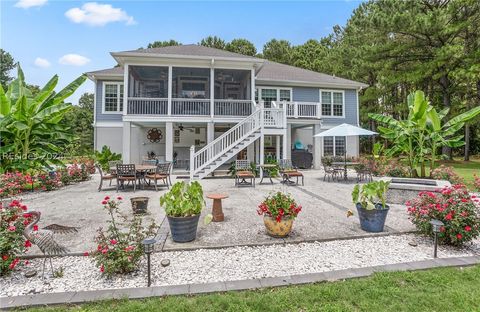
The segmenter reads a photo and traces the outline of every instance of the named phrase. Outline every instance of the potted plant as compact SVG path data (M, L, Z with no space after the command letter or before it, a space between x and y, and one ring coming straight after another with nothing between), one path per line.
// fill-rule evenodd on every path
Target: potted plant
M278 238L286 237L290 234L294 220L303 207L297 204L290 194L286 194L281 192L276 193L268 196L258 207L257 213L264 216L264 222L268 235Z
M361 187L357 184L354 188L352 194L352 199L356 206L358 212L361 228L368 232L383 232L385 221L390 207L385 203L387 190L390 182L380 181L375 181L365 184ZM348 215L354 214L350 210Z
M198 223L201 211L205 205L205 202L203 198L203 190L201 184L196 181L189 183L182 181L174 184L169 192L163 195L160 199L160 205L164 207L168 220L173 241L178 242L186 242L193 241L196 237Z

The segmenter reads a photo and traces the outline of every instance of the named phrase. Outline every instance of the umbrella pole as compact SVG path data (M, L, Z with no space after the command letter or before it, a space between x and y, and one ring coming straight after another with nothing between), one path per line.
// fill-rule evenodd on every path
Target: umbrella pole
M347 170L347 162L346 145L346 137L345 139L344 156L344 178L347 182L348 179Z

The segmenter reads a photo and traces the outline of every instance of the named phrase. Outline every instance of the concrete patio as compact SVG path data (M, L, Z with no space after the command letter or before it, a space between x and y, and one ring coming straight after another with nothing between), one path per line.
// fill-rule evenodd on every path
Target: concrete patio
M144 217L145 221L153 220L161 226L157 237L160 241L156 248L166 250L176 250L202 248L213 248L242 245L251 245L322 240L328 240L401 233L415 230L408 219L404 205L392 205L386 223L386 232L378 234L371 234L361 231L357 215L347 218L346 211L353 208L350 194L355 182L323 182L323 171L305 170L305 186L285 186L275 179L273 184L264 184L253 187L235 188L233 179L223 178L205 179L201 181L205 194L222 192L230 197L223 200L224 222L212 222L206 226L203 222L203 217L211 212L212 200L206 199L207 207L202 213L196 240L190 243L179 244L172 241L169 236L169 229L165 214L159 203L159 197L168 190L163 188L157 192L151 189L141 190L134 192L130 189L116 193L114 186L110 188L106 187L101 193L97 191L99 179L98 175L94 175L92 180L60 189L52 192L43 192L23 195L22 199L29 209L42 212L40 227L53 223L79 227L79 233L56 237L60 242L69 247L71 252L80 253L96 248L93 241L97 228L106 226L108 217L101 204L105 195L124 197L121 207L122 212L131 216L130 198L136 196L146 196L150 198L149 207L149 214ZM266 236L262 218L256 212L257 206L265 196L274 191L290 192L304 208L294 223L292 234L287 239L276 239ZM30 250L29 254L38 254L36 247Z

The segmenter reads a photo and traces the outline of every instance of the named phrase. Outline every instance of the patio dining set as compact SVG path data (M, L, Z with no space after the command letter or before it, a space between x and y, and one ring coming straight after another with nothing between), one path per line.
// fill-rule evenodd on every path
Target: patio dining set
M104 181L108 181L111 183L114 179L116 182L116 187L117 193L120 188L124 190L126 185L132 185L135 193L137 186L143 189L147 186L153 186L157 192L158 187L166 186L168 189L171 184L172 186L171 177L172 162L158 162L158 160L143 160L141 164L123 164L122 161L112 161L108 162L109 168L108 172L104 172L101 167L97 165L97 169L100 174L100 183L98 189L101 192Z
M362 164L358 162L353 161L335 162L330 162L326 161L323 162L324 174L323 180L330 182L330 178L333 181L348 181L348 168L352 166L356 174L356 182L365 181L373 181L373 175L371 171Z
M302 187L304 184L304 178L303 173L293 166L290 159L280 159L278 164L272 163L252 166L250 160L236 160L235 165L235 186L239 187L242 186L251 186L255 187L256 173L257 168L260 172L260 184L262 184L264 179L268 178L271 184L274 184L272 179L274 170L275 172L277 169L282 179L281 183L288 185L298 185L301 178ZM296 181L292 181L294 177Z

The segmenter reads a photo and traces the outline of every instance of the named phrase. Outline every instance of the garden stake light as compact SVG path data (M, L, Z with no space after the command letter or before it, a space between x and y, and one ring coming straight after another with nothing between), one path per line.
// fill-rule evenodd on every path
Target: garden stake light
M151 283L151 261L150 256L154 249L154 245L156 241L155 239L151 238L146 238L148 239L144 239L142 243L144 247L144 252L147 256L147 267L148 283L148 287L150 287Z
M432 224L432 229L434 233L434 258L437 258L437 253L438 237L437 237L439 232L440 232L441 227L444 226L444 223L438 220L434 219L430 221L431 226Z

